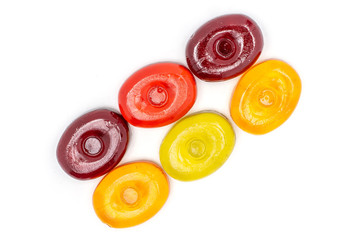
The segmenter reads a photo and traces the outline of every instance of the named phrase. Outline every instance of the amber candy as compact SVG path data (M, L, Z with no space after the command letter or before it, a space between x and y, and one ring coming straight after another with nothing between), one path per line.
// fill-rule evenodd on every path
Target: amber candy
M275 129L285 122L290 116L294 110L299 100L301 91L301 81L299 76L293 68L285 62L278 60L268 60L252 67L241 77L234 91L230 108L231 116L235 123L244 131L254 134L265 134Z
M118 228L123 228L137 225L146 221L155 215L162 207L168 198L169 192L169 183L166 175L160 167L152 162L144 161L138 161L119 166L107 174L99 184L95 190L93 196L93 206L96 213L100 220L111 227Z

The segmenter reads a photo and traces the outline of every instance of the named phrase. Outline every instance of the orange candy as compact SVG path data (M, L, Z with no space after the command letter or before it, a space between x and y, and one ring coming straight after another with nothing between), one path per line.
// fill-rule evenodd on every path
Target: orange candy
M290 117L296 106L300 97L301 89L301 81L297 73L291 66L284 62L279 60L268 60L252 67L241 77L234 91L230 108L231 116L235 123L244 131L254 134L265 134L275 129L285 122Z
M162 207L168 198L169 192L169 183L167 177L161 168L155 164L150 162L141 161L130 163L117 167L104 177L95 190L93 196L93 204L95 212L100 219L111 227L118 228L122 228L134 226L144 222L154 216Z

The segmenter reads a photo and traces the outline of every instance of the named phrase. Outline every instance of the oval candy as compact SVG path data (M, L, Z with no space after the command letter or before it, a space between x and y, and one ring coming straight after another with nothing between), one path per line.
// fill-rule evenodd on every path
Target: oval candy
M160 148L160 161L165 171L173 178L184 181L189 181L199 179L209 175L217 170L227 160L233 149L235 142L235 134L231 125L225 117L215 112L202 112L188 116L176 123L164 138Z
M196 83L194 78L190 71L185 67L181 65L173 63L157 63L145 67L139 70L127 79L120 89L118 98L120 110L126 120L131 124L138 127L159 127L164 126L176 121L188 112L195 102L196 96Z
M96 213L100 220L111 227L118 228L122 228L134 226L144 222L151 218L160 210L167 200L169 193L169 183L166 175L160 167L154 163L143 161L138 161L119 166L107 174L98 185L95 190L93 196L93 206Z
M128 141L128 125L121 115L106 109L99 109L85 114L73 121L64 132L57 146L57 158L60 165L65 172L71 176L78 179L92 179L100 176L108 172L118 164L122 158L126 150Z
M234 91L231 103L230 110L232 118L237 125L244 131L254 134L265 134L275 129L284 123L290 116L294 110L299 100L301 91L301 82L300 78L296 72L291 66L284 62L279 60L269 60L256 65L248 70L240 79Z
M250 18L241 14L232 14L218 17L209 21L200 27L193 35L188 42L186 49L186 57L187 63L191 71L200 79L208 81L221 81L230 79L235 77L247 70L250 66L254 64L260 55L263 47L263 39L261 31L257 24Z

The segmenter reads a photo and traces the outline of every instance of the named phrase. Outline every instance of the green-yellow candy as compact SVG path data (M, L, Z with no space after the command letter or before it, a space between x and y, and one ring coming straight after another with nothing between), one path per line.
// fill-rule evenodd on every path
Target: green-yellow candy
M184 118L174 125L165 137L160 148L160 161L165 171L172 177L178 180L185 181L190 181L199 179L209 175L221 167L228 158L232 151L235 143L235 133L229 121L223 116L215 112L200 112Z

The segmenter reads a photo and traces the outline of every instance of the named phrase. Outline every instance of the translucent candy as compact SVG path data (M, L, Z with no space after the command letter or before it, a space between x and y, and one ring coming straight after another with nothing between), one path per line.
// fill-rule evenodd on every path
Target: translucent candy
M254 134L265 134L275 129L285 122L290 116L294 110L299 100L301 91L301 81L298 75L292 67L283 61L277 60L269 60L256 65L248 70L240 79L234 91L230 109L232 118L237 125L244 131Z
M78 118L70 124L63 134L57 146L57 159L63 170L71 176L78 179L90 179L98 177L108 172L118 164L122 158L126 150L129 136L129 131L127 123L120 114L105 109L100 109L85 114Z
M198 78L208 81L221 81L233 78L241 74L254 64L261 52L263 47L263 39L261 31L257 24L250 18L241 14L233 14L218 17L209 21L200 27L193 35L188 42L186 49L186 57L189 68Z
M137 71L129 78L125 82L122 86L119 93L119 108L125 119L131 124L138 127L158 127L167 125L179 119L188 112L195 102L196 96L196 83L192 74L187 68L181 65L173 63L157 63L145 67Z
M169 183L167 177L160 167L153 163L144 161L139 161L122 165L116 168L104 177L95 190L93 196L93 206L96 213L100 220L111 227L118 228L123 228L137 225L146 221L155 215L162 207L168 198L169 192Z
M214 112L203 112L191 115L179 121L168 133L161 144L160 151L160 161L165 171L173 178L184 181L189 181L199 179L209 175L218 169L227 160L233 149L235 142L235 135L232 127L226 118L219 114Z

